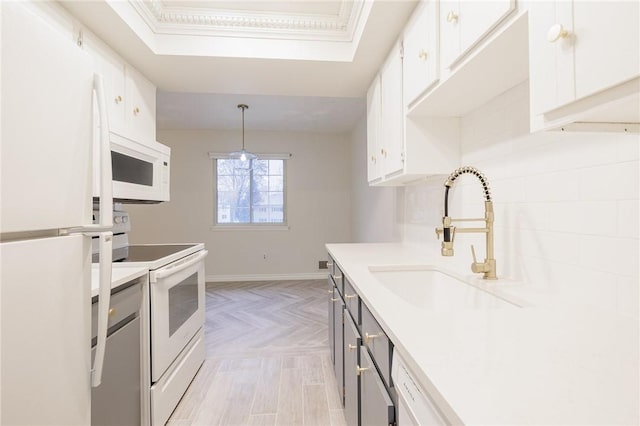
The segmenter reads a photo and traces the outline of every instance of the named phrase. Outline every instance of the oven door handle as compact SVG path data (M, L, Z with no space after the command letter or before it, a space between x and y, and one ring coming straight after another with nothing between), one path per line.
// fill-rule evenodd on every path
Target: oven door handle
M182 263L177 262L174 266L170 266L150 273L150 282L154 283L169 276L179 272L199 262L205 258L208 254L208 250L201 250L200 253L187 260Z

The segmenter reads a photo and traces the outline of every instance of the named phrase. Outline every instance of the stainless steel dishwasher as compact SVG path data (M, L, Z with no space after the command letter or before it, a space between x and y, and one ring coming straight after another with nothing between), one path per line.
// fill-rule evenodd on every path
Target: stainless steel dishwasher
M138 425L142 423L142 372L141 307L144 285L148 275L144 275L120 286L112 292L109 313L109 318L102 383L98 388L92 388L91 403L91 422L92 426ZM92 359L95 355L97 328L97 296L92 302Z

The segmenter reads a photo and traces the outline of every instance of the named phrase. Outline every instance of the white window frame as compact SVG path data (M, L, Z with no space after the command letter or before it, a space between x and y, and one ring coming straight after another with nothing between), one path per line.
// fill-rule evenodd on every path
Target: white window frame
M287 182L288 176L287 165L287 161L283 161L283 223L218 223L218 192L217 185L218 181L217 170L217 159L233 159L229 153L209 152L209 157L212 161L213 175L213 224L209 229L213 231L286 231L290 229L288 225L288 202L287 191L288 187ZM289 153L257 153L258 160L289 160L293 156Z

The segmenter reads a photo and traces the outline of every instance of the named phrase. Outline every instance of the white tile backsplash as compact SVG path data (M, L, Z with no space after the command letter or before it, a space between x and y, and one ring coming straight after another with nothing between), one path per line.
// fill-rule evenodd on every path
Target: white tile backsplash
M597 306L637 317L640 304L639 296L640 244L639 205L640 135L618 133L545 132L528 134L528 84L524 82L461 119L461 165L475 165L488 177L494 200L496 236L496 254L499 276L521 279L531 287L532 293L551 295L556 302ZM434 228L440 225L444 193L443 181L429 181L405 187L405 242L423 245L425 250L439 252L439 244L435 239ZM482 199L479 185L469 176L462 176L455 184L450 195L450 214L454 217L482 216ZM470 261L469 244L474 243L479 256L485 254L481 237L460 233L456 238L456 256L443 261L467 275Z

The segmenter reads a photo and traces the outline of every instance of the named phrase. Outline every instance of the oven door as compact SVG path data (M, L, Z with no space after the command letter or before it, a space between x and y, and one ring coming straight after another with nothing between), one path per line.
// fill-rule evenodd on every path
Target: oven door
M152 382L157 382L162 375L203 325L205 316L205 275L204 260L208 253L207 249L203 250L158 269L150 272L151 318L151 348Z

